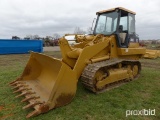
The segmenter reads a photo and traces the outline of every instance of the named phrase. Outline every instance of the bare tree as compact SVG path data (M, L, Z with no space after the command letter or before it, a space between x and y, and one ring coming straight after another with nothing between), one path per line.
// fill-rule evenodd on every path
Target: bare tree
M85 34L86 32L82 29L78 27L76 27L74 31L74 34Z
M39 35L25 35L27 36L23 38L26 39L30 40L31 38L31 40L34 39L40 39Z
M39 40L40 39L39 35L33 35L33 39L38 39Z
M54 38L50 36L46 36L44 39L44 46L50 46L50 41Z
M17 36L12 36L12 39L15 40L19 40L21 38Z
M93 32L92 27L88 27L87 29L87 33L90 34L94 33Z
M97 25L97 31L100 33L102 33L104 30L105 25L102 23L100 23L98 27Z
M54 33L53 36L54 39L57 40L60 38L60 35L56 33Z
M33 38L32 35L25 35L27 36L23 38L29 40Z
M49 40L53 40L53 37L51 36L46 36L46 38L44 39Z
M152 40L151 44L156 44L158 42L156 40Z

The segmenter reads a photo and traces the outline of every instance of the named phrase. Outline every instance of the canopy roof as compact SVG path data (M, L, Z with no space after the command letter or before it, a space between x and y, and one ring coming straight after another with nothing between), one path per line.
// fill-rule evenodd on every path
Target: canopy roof
M130 13L135 15L136 13L132 11L122 7L115 7L117 8L112 8L107 10L103 10L96 13L97 14L105 13L107 12L116 11L114 10L119 9Z

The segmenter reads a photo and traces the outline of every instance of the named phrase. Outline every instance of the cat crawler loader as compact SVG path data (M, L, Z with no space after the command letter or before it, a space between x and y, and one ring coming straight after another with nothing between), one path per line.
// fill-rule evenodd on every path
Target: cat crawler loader
M58 59L45 55L39 53L31 52L30 58L21 76L14 81L9 84L15 89L14 93L21 93L15 97L25 96L22 102L28 102L28 105L24 106L23 109L33 108L34 110L26 116L28 118L43 113L47 112L52 109L63 106L71 102L74 97L76 93L77 85L78 80L81 80L83 85L88 89L95 93L103 92L107 89L116 87L116 86L132 80L136 78L139 74L141 70L141 65L139 59L145 52L145 48L139 47L139 40L135 32L135 15L136 13L121 7L111 9L97 12L97 19L93 34L89 35L75 35L76 44L72 46L69 45L67 40L63 37L59 40L59 44L61 51L62 59Z
M144 56L142 57L149 59L155 59L159 57L160 57L160 50L158 50L146 49L146 52Z

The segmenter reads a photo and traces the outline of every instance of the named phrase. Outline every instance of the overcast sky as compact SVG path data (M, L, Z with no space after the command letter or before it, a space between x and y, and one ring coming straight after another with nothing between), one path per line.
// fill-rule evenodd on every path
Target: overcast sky
M136 31L139 35L140 39L160 39L160 0L87 0L32 0L0 0L0 38L10 38L14 35L24 38L27 35L34 35L36 34L42 37L47 36L51 36L55 33L62 35L66 33L73 33L75 27L79 27L86 31L88 27L91 27L93 19L96 17L96 12L102 10L108 9L116 7L123 7L131 10L137 13L136 16Z

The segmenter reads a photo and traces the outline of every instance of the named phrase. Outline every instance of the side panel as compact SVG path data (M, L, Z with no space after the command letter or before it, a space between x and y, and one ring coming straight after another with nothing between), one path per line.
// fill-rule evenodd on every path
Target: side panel
M146 49L141 47L137 48L117 48L118 54L119 55L140 55L145 54Z

